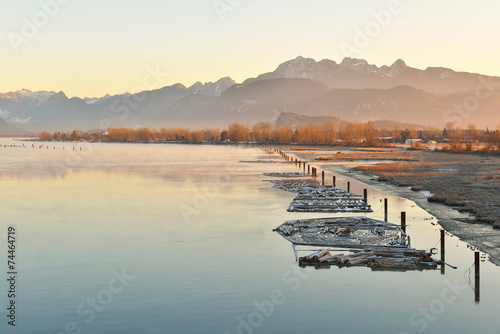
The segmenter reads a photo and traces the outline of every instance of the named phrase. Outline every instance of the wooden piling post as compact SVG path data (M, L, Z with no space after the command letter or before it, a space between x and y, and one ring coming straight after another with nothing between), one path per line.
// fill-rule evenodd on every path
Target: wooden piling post
M333 176L333 187L336 187L336 176Z
M387 223L388 221L388 200L386 197L384 200L384 219Z
M305 174L305 170L306 164L304 161L303 166L303 174Z
M363 194L364 200L366 204L367 202L368 190L366 189L364 189Z
M310 170L310 165L308 165L308 174L309 176L311 171Z
M477 251L475 253L475 302L478 303L480 302L480 253L481 252Z
M322 186L326 185L325 184L325 171L322 171Z
M443 229L440 230L441 252L441 263L442 261L441 268L441 274L444 275L445 273L445 234L445 230Z
M441 249L444 250L445 246L445 231L446 230L442 229L441 228L440 233Z
M402 229L405 234L406 232L406 212L401 212L401 229Z
M475 276L479 276L480 274L480 253L481 252L477 251L475 253Z
M348 181L347 184L347 192L350 192L350 181Z

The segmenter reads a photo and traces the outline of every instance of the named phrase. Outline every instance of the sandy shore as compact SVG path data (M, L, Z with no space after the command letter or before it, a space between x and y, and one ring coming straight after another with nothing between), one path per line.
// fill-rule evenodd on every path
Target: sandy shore
M405 149L389 148L365 149L339 147L329 148L314 148L309 150L303 147L297 150L289 146L291 152L302 159L312 161L326 170L354 178L391 194L410 199L436 217L443 228L468 243L489 254L493 263L500 266L500 230L492 227L500 227L500 157L496 156L420 151L410 151ZM463 219L464 215L458 211L470 212L470 218ZM375 164L378 162L396 159L394 163ZM434 196L420 192L421 189L431 192ZM345 167L342 162L352 167Z

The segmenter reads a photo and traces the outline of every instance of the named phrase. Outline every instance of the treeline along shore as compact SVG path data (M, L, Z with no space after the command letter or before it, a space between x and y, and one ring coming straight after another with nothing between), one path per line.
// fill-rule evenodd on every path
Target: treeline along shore
M233 123L226 129L200 129L194 130L183 128L171 128L151 129L147 127L134 129L130 128L110 128L106 130L82 131L76 129L71 132L62 132L58 131L51 133L44 131L39 134L39 140L46 141L76 141L80 140L110 142L165 142L198 143L244 142L250 142L266 144L297 144L320 145L339 145L377 147L401 143L410 143L413 148L418 148L423 143L447 143L441 148L456 151L467 151L480 150L486 152L500 152L500 130L479 130L472 124L465 129L456 128L450 123L443 129L418 129L414 127L403 129L395 122L393 127L376 128L373 122L364 123L343 121L339 123L330 122L300 126L294 129L289 126L280 125L274 128L269 124L250 124Z

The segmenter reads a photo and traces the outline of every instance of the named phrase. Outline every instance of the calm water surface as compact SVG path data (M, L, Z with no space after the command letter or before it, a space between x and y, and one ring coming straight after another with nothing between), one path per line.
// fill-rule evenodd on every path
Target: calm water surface
M7 325L8 289L6 279L0 282L1 333L326 333L498 333L500 329L500 268L483 261L481 269L481 301L474 302L474 291L467 281L467 271L473 263L473 252L453 235L447 238L447 262L459 267L455 270L447 267L444 276L440 271L410 272L374 272L367 268L302 269L297 266L291 244L272 230L287 220L335 215L285 212L293 194L271 188L262 172L297 171L293 166L286 164L243 163L239 161L255 160L264 153L260 149L211 146L132 144L102 144L84 145L77 143L48 143L49 147L38 148L39 143L25 142L26 147L2 147L14 142L10 139L0 139L0 254L3 258L2 277L7 275L7 228L14 225L17 230L17 315L15 328ZM401 210L408 212L408 232L412 238L412 246L421 249L434 248L439 241L439 227L431 224L437 220L409 200L387 195L351 179L353 192L362 193L362 188L369 188L369 201L375 211L369 217L383 219L382 198L388 197L390 202L389 221L398 222ZM343 187L347 179L339 176L339 187ZM303 248L299 255L307 254L308 248Z

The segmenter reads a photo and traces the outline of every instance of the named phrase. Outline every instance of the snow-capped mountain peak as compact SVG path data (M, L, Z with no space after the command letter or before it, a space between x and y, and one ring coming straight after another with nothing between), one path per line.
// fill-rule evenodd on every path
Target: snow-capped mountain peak
M224 77L215 82L216 83L211 82L207 82L204 84L199 81L194 84L188 88L188 91L193 94L197 94L201 95L218 97L230 87L237 83L229 77Z
M302 56L298 56L298 57L292 60L285 62L278 66L275 72L280 75L287 78L298 78L303 77L310 67L316 64L315 60L311 58L303 58Z
M17 102L21 102L26 104L32 107L38 107L45 103L49 98L53 96L58 93L51 91L38 91L34 92L30 90L26 89L22 89L14 92L0 93L0 98L12 100Z
M364 75L370 74L377 73L379 69L376 65L372 65L367 62L367 61L363 59L359 59L355 58L345 57L339 65L343 68L347 68Z
M29 105L34 107L38 107L45 103L49 98L57 94L56 92L50 91L40 91L34 92L27 90L23 89L20 94L20 100L25 103Z

